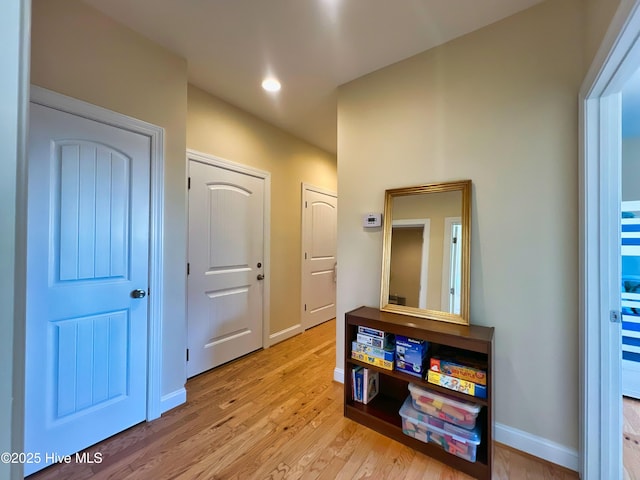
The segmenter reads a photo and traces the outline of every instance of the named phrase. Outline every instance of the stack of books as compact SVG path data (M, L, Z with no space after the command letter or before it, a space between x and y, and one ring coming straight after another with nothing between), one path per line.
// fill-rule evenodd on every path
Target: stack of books
M357 366L352 369L352 384L353 400L365 404L369 403L379 392L379 373L361 366Z
M351 354L352 358L387 370L393 370L394 366L395 346L394 336L383 331L362 326L358 326L357 340L352 342L352 347Z

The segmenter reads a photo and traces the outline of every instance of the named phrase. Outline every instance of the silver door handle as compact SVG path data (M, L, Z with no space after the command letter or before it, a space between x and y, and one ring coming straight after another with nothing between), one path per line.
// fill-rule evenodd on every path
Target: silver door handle
M257 276L257 280L262 280L264 279L264 275L262 274L258 274Z
M146 292L144 290L140 289L135 289L137 290L133 290L130 295L133 298L138 299L143 298L146 296Z

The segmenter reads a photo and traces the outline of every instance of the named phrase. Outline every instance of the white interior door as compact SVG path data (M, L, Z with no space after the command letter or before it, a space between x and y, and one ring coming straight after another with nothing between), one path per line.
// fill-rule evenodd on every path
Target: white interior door
M147 298L142 297L148 286L150 139L145 136L32 103L30 114L28 177L29 181L28 220L26 387L25 452L42 452L42 462L24 465L26 475L44 467L48 463L44 452L54 452L60 455L71 454L144 420L146 415L147 321Z
M337 237L337 194L303 184L302 189L302 255L302 325L305 330L335 317L336 313Z
M263 330L264 226L264 179L244 173L190 159L189 164L190 189L189 194L189 261L188 294L188 376L193 376L263 347Z

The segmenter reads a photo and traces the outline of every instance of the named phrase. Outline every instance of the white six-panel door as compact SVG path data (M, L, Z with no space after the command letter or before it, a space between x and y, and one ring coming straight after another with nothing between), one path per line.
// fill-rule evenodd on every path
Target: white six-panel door
M30 117L28 177L29 181L28 222L26 389L25 451L43 453L42 463L25 465L26 475L47 465L44 453L71 454L144 420L146 412L147 326L147 297L133 298L132 291L146 292L148 284L150 139L145 136L32 103Z
M189 160L189 264L188 287L188 355L187 372L190 377L263 347L263 324L264 226L264 179L255 176L199 161Z
M336 313L337 235L337 194L310 185L302 184L302 247L303 251L302 282L302 325L305 330L335 317Z

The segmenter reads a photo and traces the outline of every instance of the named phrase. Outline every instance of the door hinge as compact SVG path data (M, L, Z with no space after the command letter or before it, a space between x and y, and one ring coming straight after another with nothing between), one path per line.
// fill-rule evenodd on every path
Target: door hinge
M308 204L306 200L305 203L305 208L308 208Z
M189 350L187 347L186 352L186 360L188 363L189 359Z
M453 244L457 244L457 237L454 237L452 241Z
M611 310L610 313L610 321L613 323L619 323L620 321L620 312L616 310Z
M188 177L188 189L192 188L191 187L191 179L192 178Z
M190 263L187 263L187 275L191 274L190 273Z
M305 313L307 310L307 306L305 303L304 308Z
M307 252L305 252L305 260L307 260Z

